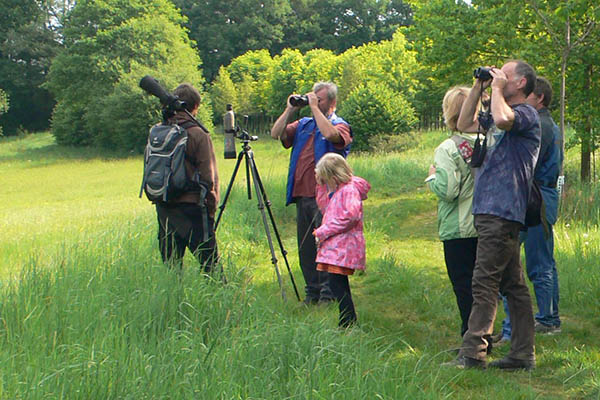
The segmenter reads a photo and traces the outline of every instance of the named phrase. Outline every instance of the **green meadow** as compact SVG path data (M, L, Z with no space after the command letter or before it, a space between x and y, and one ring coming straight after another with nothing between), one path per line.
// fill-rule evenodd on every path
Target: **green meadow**
M445 138L445 132L415 133L410 150L350 156L355 173L370 181L373 188L364 204L367 247L367 271L349 278L360 324L344 332L337 328L337 305L306 307L296 300L283 257L277 252L287 300L282 300L255 196L248 200L244 170L240 171L217 234L228 284L200 274L194 259L187 254L181 276L162 265L157 248L155 211L148 200L138 198L142 167L142 156L57 146L49 133L0 139L0 399L466 399L600 399L600 199L597 186L586 187L577 183L577 148L567 153L567 190L559 223L555 226L557 262L561 288L562 334L536 337L537 369L531 372L468 371L439 367L454 356L449 350L460 345L458 312L443 261L442 246L437 237L436 200L423 184L435 146ZM299 291L304 289L297 258L294 208L283 205L289 152L267 136L251 144ZM222 139L215 134L222 193L230 180L235 160L223 160ZM495 349L492 359L506 354L508 346ZM496 329L504 314L499 310Z

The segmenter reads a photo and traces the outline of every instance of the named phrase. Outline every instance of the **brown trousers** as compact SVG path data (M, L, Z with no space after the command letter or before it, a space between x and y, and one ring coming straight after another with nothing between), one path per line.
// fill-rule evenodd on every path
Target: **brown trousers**
M508 356L515 359L534 360L534 319L531 298L525 280L520 260L519 231L521 226L518 222L510 221L491 215L475 215L475 226L479 236L477 248L477 259L473 274L472 287L473 302L468 324L468 329L464 336L460 355L485 361L489 335L491 335L496 314L499 291L506 296L513 326L511 341L511 349Z

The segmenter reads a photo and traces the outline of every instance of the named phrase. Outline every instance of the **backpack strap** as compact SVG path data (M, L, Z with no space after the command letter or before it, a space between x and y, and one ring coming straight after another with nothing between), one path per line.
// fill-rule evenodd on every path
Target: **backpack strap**
M194 126L199 126L193 121L187 120L180 124L177 124L182 127L182 128L186 130Z

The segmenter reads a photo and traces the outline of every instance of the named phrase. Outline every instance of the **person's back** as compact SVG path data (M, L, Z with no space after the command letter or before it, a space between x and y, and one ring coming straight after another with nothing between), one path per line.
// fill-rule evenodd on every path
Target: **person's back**
M452 285L461 319L461 326L460 333L461 337L466 332L472 303L471 283L473 270L476 258L477 234L473 223L472 204L474 181L468 162L472 156L474 139L471 135L458 132L456 124L464 101L471 90L467 87L453 87L446 92L442 102L445 124L452 132L452 136L441 143L436 149L434 155L434 164L430 167L429 176L426 180L429 188L438 197L438 233L443 245L444 259L448 275ZM470 132L477 130L477 125L473 123L464 130Z
M159 226L158 233L159 248L163 262L170 266L181 268L185 249L188 248L198 259L204 272L211 272L218 259L217 245L214 230L214 215L219 199L219 186L217 169L213 146L209 134L194 122L201 100L199 92L189 84L181 84L174 90L174 95L184 102L186 106L186 111L180 111L170 118L170 122L179 124L186 129L187 137L185 166L189 189L177 198L167 202L156 202L156 208Z

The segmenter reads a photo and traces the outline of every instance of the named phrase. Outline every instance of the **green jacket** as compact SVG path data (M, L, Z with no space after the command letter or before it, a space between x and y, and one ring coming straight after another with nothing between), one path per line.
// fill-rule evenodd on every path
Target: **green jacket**
M440 144L435 151L434 162L436 168L435 179L428 182L429 188L438 196L438 229L440 240L444 241L454 239L478 237L473 223L472 206L474 180L470 168L463 159L454 141L449 138ZM475 139L468 135L459 134L460 138L467 139L472 148Z

